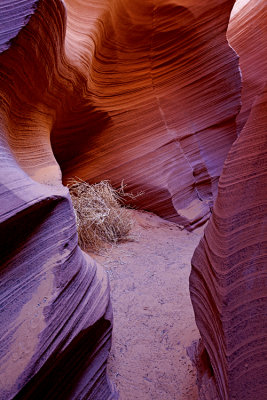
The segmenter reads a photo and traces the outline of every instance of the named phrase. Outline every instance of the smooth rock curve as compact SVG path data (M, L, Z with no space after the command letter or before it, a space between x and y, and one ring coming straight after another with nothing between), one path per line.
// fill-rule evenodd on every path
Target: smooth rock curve
M195 361L198 367L199 393L199 400L217 399L222 400L263 400L267 398L267 243L267 194L266 190L267 180L267 103L266 58L265 46L267 35L265 20L266 7L263 1L252 0L233 14L228 33L228 38L239 54L243 80L242 98L243 103L238 121L240 135L233 145L227 157L219 183L218 195L210 221L192 259L192 270L190 278L190 291L197 324L203 339L195 353Z
M226 40L226 31L233 1L206 1L202 2L177 0L151 0L144 2L140 0L119 0L92 2L66 0L68 15L66 39L66 55L86 79L90 95L83 99L69 98L67 107L58 116L52 132L52 144L55 155L63 171L64 181L76 175L93 183L108 178L114 186L120 186L122 179L132 192L145 191L144 195L137 198L135 202L141 208L152 211L165 218L193 229L207 220L217 191L217 184L225 158L236 136L235 118L240 108L240 75L237 56Z
M106 399L117 398L106 376L106 362L110 347L112 318L107 277L100 266L78 248L75 218L68 190L61 183L61 172L52 152L50 141L50 133L57 109L62 107L60 93L74 90L68 78L75 69L66 63L64 56L64 39L66 18L65 7L61 1L44 0L32 2L18 1L3 1L0 6L1 22L5 21L0 36L1 53L0 58L0 101L0 165L1 183L0 190L1 206L0 233L1 237L0 302L1 306L0 343L0 399Z
M199 369L199 399L240 400L265 400L267 396L267 220L267 138L266 134L267 118L267 85L252 107L248 121L228 154L219 183L218 195L210 221L192 259L192 270L190 278L190 289L197 325L200 331L203 343L199 348L196 363Z

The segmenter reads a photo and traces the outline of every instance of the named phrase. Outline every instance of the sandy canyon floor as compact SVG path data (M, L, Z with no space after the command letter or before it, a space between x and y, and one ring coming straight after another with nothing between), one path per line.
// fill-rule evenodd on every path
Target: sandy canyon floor
M138 211L132 211L135 223L132 233L134 240L120 244L110 249L103 255L92 255L96 260L104 266L109 275L114 316L113 342L108 367L109 376L119 391L121 400L197 400L196 372L186 352L186 348L199 338L199 333L195 323L193 310L190 300L188 282L191 267L190 262L193 253L200 239L203 229L190 233L152 214Z

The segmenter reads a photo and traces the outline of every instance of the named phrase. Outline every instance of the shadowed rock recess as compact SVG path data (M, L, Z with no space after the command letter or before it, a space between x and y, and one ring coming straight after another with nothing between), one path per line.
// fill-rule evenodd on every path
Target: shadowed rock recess
M266 49L266 8L263 0L252 0L232 18L227 39L226 33L234 0L3 0L0 4L0 193L1 206L0 333L0 399L68 399L115 400L119 396L106 375L106 365L111 343L112 319L108 279L101 266L79 248L74 212L68 190L62 183L75 176L93 183L108 178L116 188L124 181L129 191L145 193L135 199L135 205L192 230L205 223L211 215L220 176L219 192L210 222L194 255L190 286L196 321L202 337L196 356L200 399L249 399L265 400L267 396L267 337L266 208L267 159L266 126ZM241 106L241 77L237 54L233 48L239 53L243 77L243 103L236 130L236 118Z

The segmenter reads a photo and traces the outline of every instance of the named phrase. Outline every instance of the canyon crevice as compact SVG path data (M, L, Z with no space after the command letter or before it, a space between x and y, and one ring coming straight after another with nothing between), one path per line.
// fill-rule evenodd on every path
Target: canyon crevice
M144 192L133 200L133 206L152 212L190 232L209 221L193 257L190 281L190 293L201 340L193 356L198 369L199 399L224 400L250 399L265 400L267 396L267 249L266 245L267 231L267 166L266 7L263 0L251 0L230 18L234 0L155 0L144 1L136 0L5 0L0 5L0 110L1 284L0 399L79 399L110 400L118 398L117 390L107 377L106 366L111 344L113 318L107 274L93 258L79 248L75 215L67 185L73 176L94 183L107 178L115 188L123 182L131 193Z

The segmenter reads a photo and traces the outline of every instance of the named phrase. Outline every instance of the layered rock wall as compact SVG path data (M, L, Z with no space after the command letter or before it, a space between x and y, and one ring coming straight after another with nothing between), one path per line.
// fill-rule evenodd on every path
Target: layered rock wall
M4 400L14 398L33 399L106 399L116 397L106 375L106 362L110 346L112 315L109 297L109 288L106 275L98 265L78 248L75 219L68 191L61 183L61 172L51 150L50 133L58 109L62 107L62 93L75 92L74 85L77 73L64 58L64 41L66 14L63 4L59 1L41 1L37 2L6 2L0 5L1 25L0 85L1 115L0 123L1 225L1 239L0 300L1 304L0 343L0 398Z
M67 2L68 16L66 43L66 55L87 80L87 86L90 92L90 107L88 99L69 99L68 107L58 116L52 132L52 144L55 155L62 168L65 181L75 175L92 182L108 178L114 186L119 186L122 180L128 185L128 189L133 192L144 191L144 195L136 199L136 204L170 220L180 223L191 229L207 220L217 189L217 183L225 157L236 136L235 118L240 106L240 80L237 56L228 44L225 35L233 1L207 1L200 4L194 1L130 1L114 0L88 3L80 0Z
M240 135L233 145L227 157L219 183L218 196L214 206L213 213L204 235L192 258L192 272L190 278L190 288L197 324L201 334L202 340L197 357L199 376L200 399L238 400L244 399L249 400L256 399L263 400L267 398L267 250L267 146L267 97L266 74L262 75L264 61L259 59L259 54L264 54L262 46L266 41L267 37L264 33L264 1L250 1L234 18L231 23L231 33L241 31L232 41L241 49L240 62L244 79L243 96L244 102L239 121L241 127L245 123ZM254 42L255 48L250 47L252 39L259 36L259 40ZM250 15L257 16L256 21L251 20ZM247 43L250 51L245 50ZM255 83L252 89L249 83Z
M131 191L145 190L145 195L137 200L140 206L192 229L207 220L217 191L217 182L227 153L236 136L235 118L240 106L240 78L237 56L229 46L225 36L233 0L216 0L200 2L193 0L154 1L106 0L95 1L75 0L62 2L58 0L6 1L0 5L1 24L0 43L0 100L1 241L3 257L1 267L1 337L0 359L1 399L21 398L56 399L109 399L117 397L106 376L105 368L111 337L111 313L107 278L99 266L78 248L74 215L68 191L61 183L61 170L65 179L75 176L94 182L103 178L108 179L116 186L124 179Z
M267 9L266 2L259 0L251 0L237 12L233 8L233 14L230 20L227 34L228 40L240 57L240 66L242 73L242 107L237 119L238 132L241 131L248 118L252 106L256 98L262 91L266 81L267 71L267 54L266 49L267 27L266 21L267 19Z

